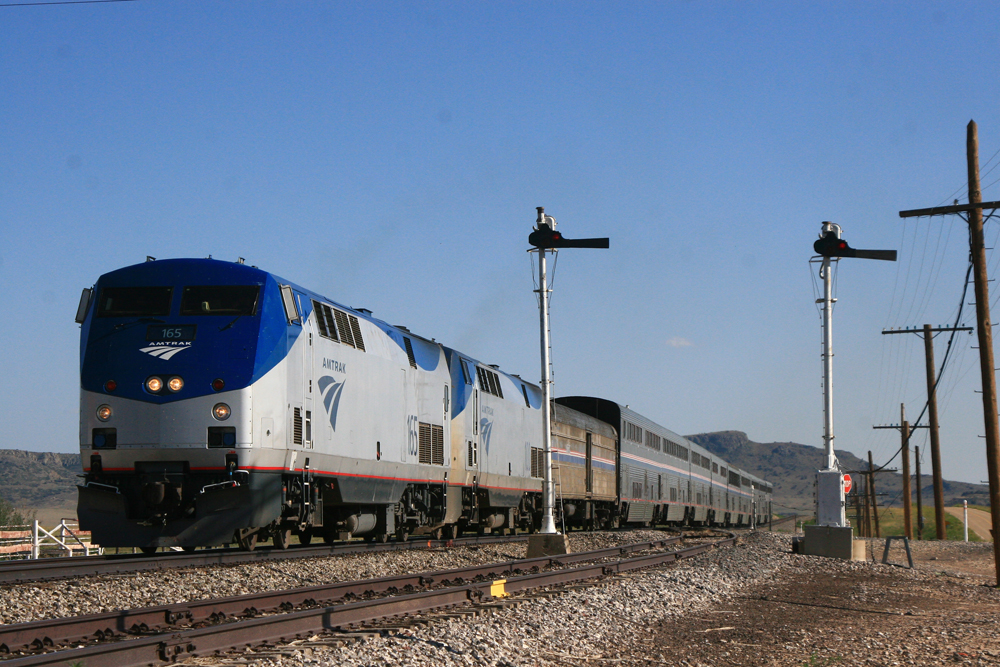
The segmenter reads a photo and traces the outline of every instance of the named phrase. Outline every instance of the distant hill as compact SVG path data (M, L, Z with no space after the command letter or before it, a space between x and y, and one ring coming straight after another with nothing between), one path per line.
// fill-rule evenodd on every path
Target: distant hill
M686 436L687 438L737 466L773 483L775 503L801 511L814 512L813 488L816 471L825 466L825 454L821 448L788 442L774 443L757 443L749 440L746 434L735 430ZM988 486L943 480L945 506L960 504L967 499L970 505L989 505ZM875 484L880 506L888 503L899 507L902 503L902 474L883 471L876 474ZM839 461L844 470L867 470L869 464L848 451L834 450ZM924 506L933 506L933 491L930 464L921 465ZM893 467L900 467L899 459L893 462Z
M749 440L745 433L736 430L687 436L691 440L739 467L774 483L776 504L805 513L813 512L813 487L816 471L825 464L823 449L795 443L757 443ZM48 516L72 516L76 506L78 477L81 472L80 456L76 454L43 453L14 450L0 450L0 496L22 510L38 510L39 519ZM989 505L988 488L983 485L944 481L945 503L951 506L965 500L974 505ZM880 504L900 505L902 482L899 473L883 472L876 476L876 489L881 495ZM847 451L837 451L837 456L843 467L849 470L867 469L867 463ZM923 502L929 506L934 503L929 466L923 468Z
M0 450L0 496L22 510L35 510L49 508L75 508L77 496L76 486L79 480L77 476L82 473L79 454L67 454L36 452L17 450Z

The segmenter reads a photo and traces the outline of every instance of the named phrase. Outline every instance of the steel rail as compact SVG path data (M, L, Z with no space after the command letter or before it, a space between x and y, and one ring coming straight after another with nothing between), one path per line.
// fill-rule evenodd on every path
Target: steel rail
M304 605L324 604L350 597L389 592L420 590L434 585L469 582L481 578L536 570L670 546L681 540L680 535L663 539L570 554L503 561L468 567L393 576L368 580L356 580L222 598L200 600L74 617L42 620L0 627L0 654L28 650L38 650L59 644L86 642L124 635L142 633L209 621L216 622L237 617L251 617L263 613L290 609Z
M366 542L346 542L330 545L302 546L284 550L274 548L249 551L234 549L210 549L192 552L169 552L152 556L142 556L127 554L38 559L34 560L0 561L0 584L26 583L75 577L163 570L226 564L239 564L334 556L349 554L505 543L526 541L526 535L512 536L488 536L461 538L451 540L413 539L403 542L372 543Z
M4 667L63 667L67 664L98 665L109 667L134 667L172 662L188 657L203 656L242 646L289 640L295 637L333 630L407 614L413 614L484 601L522 591L579 582L663 564L690 557L735 542L737 538L733 535L722 540L676 551L640 556L611 563L601 563L496 581L486 581L410 594L304 610L119 642L105 643L90 647L48 653L3 661Z

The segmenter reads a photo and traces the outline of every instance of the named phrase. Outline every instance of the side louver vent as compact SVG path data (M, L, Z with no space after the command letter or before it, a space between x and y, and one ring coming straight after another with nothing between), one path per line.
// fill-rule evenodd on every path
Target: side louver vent
M531 478L544 478L544 451L540 448L531 447Z
M303 421L301 411L299 407L295 407L293 410L293 443L297 445L302 445L303 441Z
M434 425L427 423L420 422L418 433L418 461L423 464L444 465L443 432L443 427L439 425Z
M439 465L444 465L444 447L443 426L431 425L432 447L432 464Z

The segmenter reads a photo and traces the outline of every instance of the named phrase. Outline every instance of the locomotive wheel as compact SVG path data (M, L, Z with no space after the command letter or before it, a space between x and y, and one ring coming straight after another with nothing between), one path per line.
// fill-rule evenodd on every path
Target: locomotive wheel
M311 542L313 534L311 527L310 529L299 531L298 535L300 543L303 545L307 545Z
M237 541L240 548L246 551L253 551L257 545L258 537L257 531L253 529L253 532L244 531L240 531Z
M374 536L374 541L378 543L387 543L389 536L387 533L379 533Z
M405 527L401 527L397 529L395 536L397 541L404 542L409 538L409 531Z
M284 550L290 546L291 534L291 529L285 528L279 528L273 532L273 541L276 548Z
M188 552L192 552L196 550L198 548L195 546L186 546L182 547L183 551Z
M140 547L140 550L143 554L148 555L152 555L156 553L157 549L157 547L150 547L146 546L148 547Z
M458 528L457 524L449 524L444 527L443 532L443 539L449 540L453 540L457 538L458 534Z

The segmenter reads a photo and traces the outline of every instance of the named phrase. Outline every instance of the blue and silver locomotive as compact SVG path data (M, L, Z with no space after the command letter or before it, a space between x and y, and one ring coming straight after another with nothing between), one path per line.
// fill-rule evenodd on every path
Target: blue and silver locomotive
M176 259L141 263L105 274L82 297L76 320L82 324L80 441L85 481L79 488L79 521L100 545L144 548L207 546L235 542L251 550L261 538L286 548L293 534L306 544L315 536L330 541L357 535L379 540L419 533L451 537L465 530L496 532L535 529L541 515L541 392L537 386L448 347L372 317L369 311L347 307L255 267L210 259ZM553 442L561 518L569 525L603 526L659 520L748 523L752 515L769 513L769 487L757 502L716 508L716 495L658 493L636 498L638 487L621 476L637 469L628 444L619 435L623 422L589 410L590 402L571 400L557 409ZM677 481L716 477L697 470L673 461ZM748 498L754 482L743 473Z

